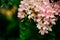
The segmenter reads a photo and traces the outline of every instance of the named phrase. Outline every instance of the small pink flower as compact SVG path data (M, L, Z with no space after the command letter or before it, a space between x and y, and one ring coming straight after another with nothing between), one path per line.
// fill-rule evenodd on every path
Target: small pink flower
M21 12L18 13L18 18L24 18L25 17L25 13Z

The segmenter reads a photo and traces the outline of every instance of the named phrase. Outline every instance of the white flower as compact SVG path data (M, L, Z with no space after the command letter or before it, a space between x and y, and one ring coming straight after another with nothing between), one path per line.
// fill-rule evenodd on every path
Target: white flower
M47 27L43 27L43 30L46 30Z
M40 35L44 35L45 33L45 31L43 30L41 30L38 32L42 34Z
M25 17L23 13L23 16L21 13L17 16L20 18L24 18Z
M40 16L44 17L46 15L43 14Z
M41 32L41 35L44 35L44 32Z
M26 13L30 15L31 13L31 11L29 11Z
M51 20L56 21L58 19L53 19Z
M34 8L35 12L36 12L40 11L36 8Z
M47 13L51 12L51 10L48 10Z
M26 6L28 6L28 3L25 3Z
M45 21L44 24L49 24L49 22Z
M19 8L18 11L23 11L23 9Z
M42 14L38 14L38 17L42 16Z
M52 15L49 17L53 18L56 16Z
M47 29L50 31L52 31L52 29L50 28Z
M29 15L28 18L29 20L31 17L31 15Z
M42 26L38 24L37 23L37 28L40 29L41 29Z
M52 23L53 24L55 25L56 24L53 20Z
M46 2L42 2L46 5L48 4Z
M56 12L55 15L58 15L58 12Z
M19 3L23 4L26 2L22 1Z
M40 22L41 19L37 19L37 22Z

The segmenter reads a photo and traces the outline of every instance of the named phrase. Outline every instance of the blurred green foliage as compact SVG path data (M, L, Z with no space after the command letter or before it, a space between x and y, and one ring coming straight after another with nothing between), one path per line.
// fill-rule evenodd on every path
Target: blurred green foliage
M26 19L28 18L24 18L24 22L20 22L22 21L18 18L17 19L17 14L18 10L17 10L14 15L13 15L11 19L8 20L6 17L6 15L2 15L4 14L0 13L0 40L60 40L60 17L56 23L58 24L54 25L53 25L52 29L54 30L51 32L49 32L49 34L42 35L37 32L39 31L36 27L36 25L34 21L33 20L30 22ZM14 6L19 7L20 1L22 0L0 0L0 7L3 8L8 8L9 10ZM1 11L1 10L0 9L0 11Z
M21 0L0 0L0 6L4 8L10 8L14 5L18 6Z

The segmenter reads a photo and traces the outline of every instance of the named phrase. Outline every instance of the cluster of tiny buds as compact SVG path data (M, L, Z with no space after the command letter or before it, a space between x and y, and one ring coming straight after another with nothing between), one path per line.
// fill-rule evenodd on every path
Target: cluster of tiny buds
M40 32L43 36L45 33L48 33L48 31L52 31L52 26L56 24L55 22L57 19L57 17L55 15L59 16L60 14L59 15L60 11L60 7L58 5L54 5L54 8L53 5L48 1L50 0L25 0L21 1L21 4L19 5L18 12L18 17L21 19L26 17L27 16L29 21L29 19L33 19L36 23L37 21L36 25L39 30L39 34Z

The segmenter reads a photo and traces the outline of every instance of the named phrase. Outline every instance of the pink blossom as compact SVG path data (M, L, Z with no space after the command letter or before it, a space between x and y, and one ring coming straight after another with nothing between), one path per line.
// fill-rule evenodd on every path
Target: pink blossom
M55 22L57 20L57 17L55 15L57 15L60 16L60 6L55 4L55 5L52 4L49 2L49 0L23 0L23 1L21 1L21 4L19 5L19 8L18 8L18 16L19 18L25 18L27 16L28 17L28 21L29 19L33 19L36 22L37 22L36 25L39 30L39 33L41 33L43 36L45 33L48 33L48 31L52 31L52 28L51 27L56 24ZM25 9L25 12L24 12ZM28 16L27 15L28 15Z
M24 18L25 17L25 13L21 12L19 12L18 15L19 18Z

